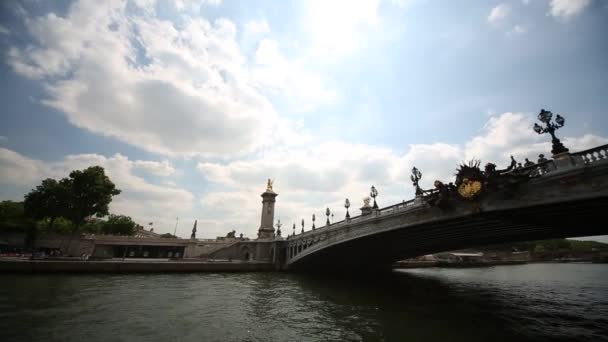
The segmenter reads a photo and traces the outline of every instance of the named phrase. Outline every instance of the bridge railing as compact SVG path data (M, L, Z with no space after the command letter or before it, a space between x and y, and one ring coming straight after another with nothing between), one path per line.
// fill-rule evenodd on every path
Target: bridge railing
M577 158L577 157L581 159L585 165L591 164L597 162L608 159L608 144L596 147L586 150L570 154L572 157Z
M416 199L405 201L379 209L367 215L359 215L351 217L351 218L332 223L328 225L317 228L314 230L309 230L294 236L290 236L287 240L295 240L304 239L315 235L316 234L325 232L329 230L335 230L351 224L357 223L380 216L410 209L416 207Z
M519 168L515 168L506 172L500 174L502 175L527 176L531 178L541 176L556 169L555 164L553 160L546 160L546 161L528 166Z

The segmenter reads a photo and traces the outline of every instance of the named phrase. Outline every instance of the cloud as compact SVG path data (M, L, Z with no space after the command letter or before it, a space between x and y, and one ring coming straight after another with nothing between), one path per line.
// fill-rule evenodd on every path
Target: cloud
M506 4L502 3L498 5L491 9L490 13L487 18L488 22L493 23L495 23L503 19L508 15L510 11L510 7Z
M5 136L1 136L0 134L0 142L5 141L6 141L9 139Z
M245 28L246 32L253 34L269 33L271 31L269 26L266 20L262 19L263 20L254 20L250 21L245 24Z
M155 226L166 232L172 231L175 216L190 217L195 197L189 191L172 186L164 186L151 183L136 175L132 172L138 168L149 168L153 165L162 166L165 162L145 161L132 161L120 154L109 157L96 154L69 155L59 161L49 162L28 158L16 152L0 147L0 172L3 176L0 180L2 184L22 187L24 193L39 184L41 180L49 177L57 179L65 177L73 170L80 169L95 165L103 166L107 175L123 193L113 198L110 208L111 212L128 215L134 218L138 223L155 222Z
M327 206L336 214L336 220L344 216L343 202L346 197L352 202L351 214L357 214L361 199L368 194L371 185L375 185L380 193L378 200L382 207L414 197L414 190L409 179L413 165L423 172L422 184L423 188L431 188L434 180L449 182L454 180L454 172L460 163L473 159L480 159L482 163L493 162L500 168L508 167L510 154L523 163L525 157L535 162L539 153L550 155L551 145L549 137L537 135L532 129L533 120L530 116L519 113L504 113L490 118L479 135L460 145L442 143L409 145L403 152L382 147L333 141L323 141L301 146L290 146L288 150L267 150L263 157L225 163L217 162L202 162L197 165L199 172L206 177L212 187L222 189L201 195L200 200L203 206L202 216L219 227L224 222L253 237L258 227L260 203L259 198L267 178L275 179L274 188L278 194L275 218L280 218L291 233L291 223L296 221L299 232L301 218L306 219L308 230L312 213L316 213L318 226L324 222L324 211ZM579 137L568 137L561 140L574 152L607 143L608 139L592 135L586 135Z
M567 20L579 14L590 4L591 0L551 0L550 5L550 15L556 18Z
M277 116L271 104L256 88L260 83L252 83L246 57L240 52L236 39L236 27L230 20L219 19L214 22L186 17L185 22L178 28L172 23L147 14L138 16L127 13L124 4L107 2L102 5L85 2L73 3L65 17L59 17L54 14L26 19L25 24L35 43L24 47L11 47L8 52L8 62L18 74L43 81L49 96L42 102L63 112L72 124L99 134L107 135L149 151L174 156L243 154L260 147L268 133L276 123Z
M326 61L335 61L365 46L365 32L378 23L378 9L380 0L361 0L357 1L341 0L326 1L320 0L312 0L307 2L306 19L306 27L310 36L311 54Z
M511 37L523 34L527 31L526 28L520 25L514 25L512 29L506 32L506 35L510 37Z
M201 6L206 5L215 6L219 6L222 2L222 0L175 0L174 3L175 8L179 11L190 11L192 12L200 10Z
M175 170L168 160L160 162L154 161L148 161L138 160L134 162L134 166L147 172L154 175L161 176L169 176L175 173Z
M9 35L11 33L9 29L8 29L2 25L0 25L0 34L7 35Z
M323 83L323 78L320 74L312 72L306 69L302 60L289 61L280 51L277 41L270 39L264 39L260 41L255 54L255 63L251 75L253 80L261 91L267 92L271 94L281 94L296 112L304 112L309 111L321 104L330 102L337 96L334 92L327 90Z

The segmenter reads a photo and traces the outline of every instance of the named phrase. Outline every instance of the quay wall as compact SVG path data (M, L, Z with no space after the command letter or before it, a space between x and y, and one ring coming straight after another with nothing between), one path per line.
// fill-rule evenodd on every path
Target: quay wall
M0 260L0 272L37 273L153 273L200 272L252 272L275 271L275 265L271 263L251 262L197 262L191 261L173 262L169 261L159 262L105 261L68 261L34 260Z

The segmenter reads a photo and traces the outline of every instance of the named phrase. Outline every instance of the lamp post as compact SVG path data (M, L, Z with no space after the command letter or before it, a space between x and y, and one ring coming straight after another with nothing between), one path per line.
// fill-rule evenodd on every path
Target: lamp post
M312 230L315 230L315 222L316 218L314 212L312 215Z
M302 230L301 228L301 233L304 233L304 225L305 223L303 218L301 221Z
M281 231L280 229L282 225L280 221L280 219L278 219L278 221L276 225L277 229L277 236L281 237Z
M325 213L327 218L326 221L326 226L329 226L330 224L330 222L329 217L331 213L329 208L327 206L326 211Z
M295 234L296 225L297 224L293 223L293 234L291 235L295 236L296 232Z
M533 129L538 134L542 134L549 133L552 138L552 149L551 151L553 155L564 153L569 151L561 142L555 135L555 131L560 128L564 126L565 120L561 115L557 114L555 118L555 122L551 122L553 112L542 109L538 115L538 120L542 122L546 126L543 127L535 123Z
M415 167L413 167L412 172L412 174L410 178L415 188L415 196L419 196L423 195L423 192L419 185L419 182L422 177L422 175L420 171Z
M347 197L345 200L344 206L346 209L346 215L345 217L347 220L350 219L349 211L350 203L349 199Z
M372 185L370 192L370 196L372 197L374 201L373 206L374 209L378 209L378 206L376 200L377 195L378 197L378 192L376 188Z

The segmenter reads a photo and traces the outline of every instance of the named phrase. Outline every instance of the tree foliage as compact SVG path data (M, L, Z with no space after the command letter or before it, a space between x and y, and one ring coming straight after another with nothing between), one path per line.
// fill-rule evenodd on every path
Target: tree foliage
M115 215L111 214L106 222L102 226L102 231L104 234L121 235L134 235L136 227L136 223L129 216L121 215Z
M53 230L53 224L57 218L63 217L71 221L73 230L77 230L84 225L86 218L93 216L102 217L109 214L109 205L113 196L120 194L113 182L106 176L103 168L99 166L93 166L86 169L72 171L69 176L58 181L53 179L46 179L38 186L25 196L24 206L26 215L36 220L49 220L49 229Z
M68 178L61 179L61 183L68 189L68 195L66 215L78 228L84 223L86 218L94 215L98 217L102 217L109 214L109 204L112 200L112 196L118 195L121 191L117 189L112 181L106 176L103 168L99 166L93 166L81 171L77 170L71 172Z
M28 217L37 220L49 219L49 228L52 229L53 224L58 217L65 216L67 213L67 204L69 197L69 190L62 181L59 182L54 179L49 178L42 181L41 185L39 185L29 193L25 195L24 205L25 213Z
M13 232L25 232L31 227L35 225L34 221L25 216L24 203L22 202L6 201L2 201L0 204L0 230L4 231Z

